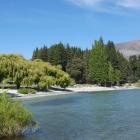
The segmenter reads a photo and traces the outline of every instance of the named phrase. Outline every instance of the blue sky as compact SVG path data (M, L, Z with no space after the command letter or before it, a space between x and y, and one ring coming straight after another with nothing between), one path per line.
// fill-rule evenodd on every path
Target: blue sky
M92 43L101 36L103 37L105 41L112 40L116 43L131 40L135 40L140 39L140 0L78 0L0 0L0 53L19 53L27 58L31 58L34 48L42 46L46 44L49 46L55 43L62 42L81 47L82 48L91 48Z

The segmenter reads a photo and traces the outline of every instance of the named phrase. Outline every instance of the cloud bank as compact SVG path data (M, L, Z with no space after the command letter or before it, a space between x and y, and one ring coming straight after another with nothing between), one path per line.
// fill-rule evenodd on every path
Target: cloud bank
M90 7L94 6L99 3L103 2L105 0L67 0L77 5L82 6L92 6Z
M118 3L118 5L123 7L128 8L139 9L140 7L140 0L120 0Z
M96 8L97 7L102 9L103 7L104 9L110 7L111 9L114 8L120 8L135 9L140 10L140 0L65 0L68 1L78 6L85 7L92 7Z

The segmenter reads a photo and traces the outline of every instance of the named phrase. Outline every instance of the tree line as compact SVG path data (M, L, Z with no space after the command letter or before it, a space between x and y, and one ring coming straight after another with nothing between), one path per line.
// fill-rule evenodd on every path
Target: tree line
M67 72L76 82L77 83L86 83L87 77L87 71L88 69L87 64L88 59L87 59L89 51L90 50L82 50L81 48L75 47L73 45L73 47L68 44L64 45L64 44L60 42L60 43L52 45L49 49L45 44L44 46L40 48L36 48L34 51L32 56L32 60L39 59L43 60L43 61L51 63L53 65L57 65L61 67L63 71Z
M120 85L129 82L129 83L138 82L136 81L140 79L140 56L131 56L128 61L117 49L116 51L115 45L112 41L108 41L106 45L101 37L98 41L97 39L92 46L92 49L87 49L83 50L79 47L71 46L67 43L66 45L60 42L60 43L52 45L53 46L47 47L45 44L44 47L38 48L35 49L32 56L32 60L39 59L43 60L43 61L51 63L53 65L59 65L62 69L64 71L68 73L76 82L77 83L94 83L105 86L118 85Z

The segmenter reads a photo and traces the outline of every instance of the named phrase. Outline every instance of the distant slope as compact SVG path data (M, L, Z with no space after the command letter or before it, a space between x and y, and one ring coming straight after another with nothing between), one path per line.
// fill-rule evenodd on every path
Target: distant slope
M135 40L137 41L131 41L123 43L116 44L116 49L120 51L122 54L123 52L123 55L127 58L128 58L133 55L139 55L140 53L140 40Z

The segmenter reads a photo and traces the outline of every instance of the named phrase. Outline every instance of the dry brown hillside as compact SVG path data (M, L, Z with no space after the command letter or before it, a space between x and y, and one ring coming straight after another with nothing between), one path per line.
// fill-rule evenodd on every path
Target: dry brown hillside
M123 43L116 44L116 46L117 50L119 50L122 54L123 52L123 55L127 58L129 58L129 56L134 55L139 55L140 53L140 40L135 40L137 41L131 41Z

